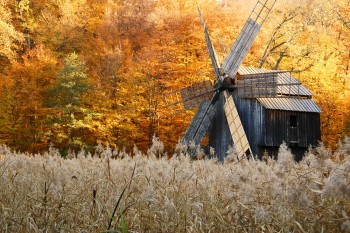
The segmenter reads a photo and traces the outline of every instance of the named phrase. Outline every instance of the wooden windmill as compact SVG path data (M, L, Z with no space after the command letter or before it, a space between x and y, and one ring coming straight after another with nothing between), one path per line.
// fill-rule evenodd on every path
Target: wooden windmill
M183 144L193 142L197 145L199 145L208 131L209 138L209 145L215 149L216 156L221 160L225 157L228 147L233 144L236 152L238 156L248 156L252 155L252 151L239 115L237 111L234 98L232 96L232 92L239 92L244 98L263 97L270 97L276 94L275 88L278 72L270 72L266 74L264 78L257 79L253 77L242 83L238 82L236 75L241 65L258 32L265 21L276 1L277 0L258 0L243 28L226 59L220 67L215 51L210 39L206 25L199 9L198 10L201 22L203 26L206 40L211 60L215 75L215 85L212 87L209 81L198 83L177 92L181 94L181 100L174 102L168 105L177 104L182 101L185 109L190 109L201 104L193 119L181 140Z

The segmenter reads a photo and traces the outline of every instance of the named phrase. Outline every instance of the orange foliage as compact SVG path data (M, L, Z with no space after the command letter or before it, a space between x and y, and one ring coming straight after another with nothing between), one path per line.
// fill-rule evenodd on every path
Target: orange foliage
M40 151L57 142L47 140L51 123L49 117L55 114L51 108L45 104L47 93L54 85L64 59L69 54L75 51L86 64L88 81L94 88L84 96L85 106L93 112L88 122L77 131L85 141L83 146L90 149L98 142L132 150L135 143L141 150L146 150L152 141L153 135L159 136L164 143L167 150L173 149L185 130L193 115L193 110L173 116L169 108L165 108L164 94L203 80L213 80L213 74L201 25L197 16L196 1L172 0L149 1L91 0L51 1L45 4L37 0L25 1L21 15L14 1L2 1L0 11L6 13L3 18L6 27L1 29L12 33L0 35L2 41L6 41L8 50L0 49L0 60L4 61L0 67L0 99L3 104L0 108L0 141L20 150ZM303 70L302 81L314 94L316 100L322 109L322 139L328 145L334 147L339 139L350 132L349 86L350 42L350 8L347 0L323 1L310 0L306 3L292 3L286 0L282 0L277 3L243 64L258 67ZM199 2L220 61L226 56L245 21L254 3L241 0L229 1L203 1ZM23 44L23 39L27 36L31 39L32 50Z

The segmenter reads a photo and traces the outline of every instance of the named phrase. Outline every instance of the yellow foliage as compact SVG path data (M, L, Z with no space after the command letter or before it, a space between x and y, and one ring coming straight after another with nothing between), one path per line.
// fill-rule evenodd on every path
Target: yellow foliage
M34 93L36 82L41 79L49 82L56 76L64 57L74 51L86 62L88 79L94 90L84 97L89 108L100 115L89 120L88 130L81 133L92 146L97 140L117 145L121 147L126 144L131 149L135 143L145 151L154 134L161 137L167 149L173 147L185 130L193 115L193 111L174 116L165 106L163 95L203 80L213 80L213 72L208 54L202 27L197 15L196 2L200 6L220 62L224 60L239 33L255 2L239 0L228 1L140 0L123 1L119 0L54 0L46 2L35 0L20 1L21 13L10 11L16 8L13 1L0 0L0 59L15 61L18 57L18 64L0 63L1 89L14 82L13 77L20 77L21 83L29 83ZM244 65L264 68L301 70L301 80L313 93L315 99L322 109L322 138L327 145L334 147L339 139L349 132L346 125L350 125L349 95L350 61L350 9L348 0L318 0L300 1L278 0L244 61ZM23 27L30 29L29 37L32 39L35 49L31 51L20 50L23 39ZM12 128L6 120L13 118L9 105L1 106L2 126ZM17 130L26 130L24 122L16 122L18 126ZM11 88L3 93L9 93L15 95ZM8 97L1 95L2 100L9 101ZM46 95L32 95L39 99ZM43 93L45 93L45 86L41 86ZM34 132L26 132L30 136ZM42 126L43 131L48 129Z

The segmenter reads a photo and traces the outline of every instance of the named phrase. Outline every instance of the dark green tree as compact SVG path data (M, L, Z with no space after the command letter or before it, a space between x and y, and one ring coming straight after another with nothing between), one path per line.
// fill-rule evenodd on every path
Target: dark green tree
M51 141L55 144L59 144L64 154L70 149L77 149L82 146L87 146L86 141L84 137L91 127L91 123L93 114L86 102L84 98L92 86L89 82L87 76L85 63L80 59L76 53L72 53L65 58L63 67L60 71L57 76L56 86L49 90L50 97L48 103L52 110L53 115L51 117L52 126L50 136Z

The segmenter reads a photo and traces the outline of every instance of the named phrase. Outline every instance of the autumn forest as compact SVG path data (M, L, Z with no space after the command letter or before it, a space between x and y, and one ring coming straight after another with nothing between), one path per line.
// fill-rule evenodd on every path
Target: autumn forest
M227 55L256 1L252 0L127 0L15 0L0 0L0 144L5 144L16 150L34 152L45 151L52 145L64 152L81 148L92 150L98 143L131 151L135 145L143 151L151 145L154 134L160 138L169 152L173 149L183 134L194 113L190 111L174 114L174 109L165 107L164 95L202 80L213 80L213 73L202 28L197 12L197 4L201 9L220 61ZM299 80L313 93L313 97L322 110L321 117L322 140L327 147L335 148L339 140L350 133L350 0L278 0L268 19L259 33L243 64L244 66L286 70L301 70Z

